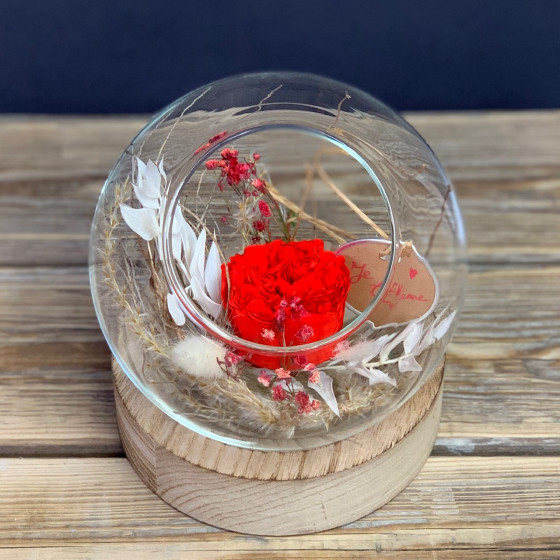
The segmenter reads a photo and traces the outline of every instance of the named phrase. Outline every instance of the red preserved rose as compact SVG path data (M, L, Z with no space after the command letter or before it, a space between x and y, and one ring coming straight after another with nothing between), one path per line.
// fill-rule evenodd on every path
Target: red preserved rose
M342 328L346 300L349 289L349 272L344 258L324 249L322 240L316 239L307 241L285 242L278 240L264 244L248 246L242 254L234 255L226 265L222 265L222 299L235 333L246 340L272 346L292 346L315 342L332 335ZM273 369L281 366L292 370L306 362L321 363L332 356L334 344L298 357L295 364L288 364L279 358L254 354L247 358L254 364Z

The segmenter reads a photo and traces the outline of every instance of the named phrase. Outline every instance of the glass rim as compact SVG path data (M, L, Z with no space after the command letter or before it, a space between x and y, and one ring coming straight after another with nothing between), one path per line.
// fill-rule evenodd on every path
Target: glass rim
M289 124L270 123L266 122L236 131L212 145L212 151L204 151L199 158L194 152L186 159L187 173L174 185L170 185L164 208L162 224L162 264L166 280L171 291L176 297L182 310L189 319L220 341L243 351L253 352L266 356L293 357L316 351L344 340L368 321L368 317L384 295L392 275L397 260L396 221L390 200L384 187L374 170L365 157L333 133L303 124L296 123L295 118L293 123ZM372 180L384 201L391 228L389 264L381 285L377 293L366 307L347 325L329 337L311 343L289 346L271 346L250 341L240 337L222 327L200 310L186 291L177 273L172 252L172 234L173 216L178 205L180 195L185 185L204 162L210 154L217 152L236 139L265 130L271 129L291 129L317 136L341 148L362 166ZM270 116L271 111L262 113L263 117Z

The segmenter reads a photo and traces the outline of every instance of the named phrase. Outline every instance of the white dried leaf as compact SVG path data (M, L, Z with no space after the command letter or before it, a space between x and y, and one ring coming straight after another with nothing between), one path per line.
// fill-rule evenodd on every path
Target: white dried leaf
M170 292L167 296L167 306L170 314L172 318L176 325L181 326L185 324L185 315L180 307L179 302L176 295Z
M142 176L142 190L151 198L159 198L161 195L161 186L162 178L159 169L153 161L149 160L144 169Z
M409 323L405 329L404 329L393 339L380 351L380 360L383 362L387 360L391 352L395 348L407 338L416 328L418 321L414 321Z
M353 372L365 377L369 380L369 384L373 385L381 383L387 383L395 387L397 382L381 370L373 368L367 368L362 366L360 367L352 367Z
M436 341L434 337L431 329L428 329L428 330L424 336L420 345L418 349L419 353L423 352L426 349L435 343Z
M178 232L181 238L184 255L184 260L188 267L191 263L197 240L196 234L184 217L180 208L178 207L174 216L173 231Z
M289 390L290 389L296 392L303 391L304 387L301 382L300 382L293 378L289 378L291 379L284 379L280 380L279 385L281 385L285 390Z
M308 381L308 387L312 389L318 393L333 412L340 417L338 405L334 394L332 377L321 371L319 373L319 381L316 383L312 383Z
M197 238L195 233L189 224L185 221L181 230L181 235L184 253L184 259L188 266L190 264L193 256Z
M202 287L204 284L205 257L206 245L206 232L203 228L196 242L194 249L192 258L189 269L191 275L191 279L197 279Z
M414 352L418 345L422 336L423 330L423 322L414 322L414 326L403 341L403 345L405 354L410 354Z
M451 313L443 320L437 325L433 331L433 336L435 340L439 340L445 336L455 318L456 314L456 310Z
M137 181L133 188L138 199L145 208L150 208L155 210L159 210L160 206L161 189L162 177L159 168L150 160L146 165L138 158L136 158L137 172Z
M120 204L120 209L124 220L131 229L146 241L150 241L159 236L159 227L155 211L148 208L142 208L138 209L132 208L124 204Z
M184 219L180 206L177 206L175 210L172 225L172 250L173 256L177 261L181 261L183 248L183 242L182 231ZM193 237L196 242L196 237L193 231Z
M395 335L391 334L392 335L384 335L376 339L365 340L349 346L347 348L343 347L335 354L334 358L337 360L351 361L357 363L364 360L369 360L376 356L379 352Z
M175 208L172 225L172 233L175 234L179 234L182 226L181 221L182 217L184 220L181 208L178 204Z
M209 251L205 268L205 282L207 293L214 302L221 303L221 265L218 250L215 242L213 242Z
M175 260L180 261L181 261L182 253L182 239L180 235L181 234L177 234L173 233L172 236L172 253Z
M134 191L137 198L140 202L144 208L147 208L155 210L159 210L160 206L160 202L158 198L153 198L146 196L144 192L136 185L134 185Z
M422 367L417 361L413 355L409 355L401 358L398 362L399 371L402 373L412 371L418 372L422 371Z
M137 181L140 183L142 180L142 175L145 173L146 165L144 162L137 157L136 158L135 156L134 161L136 163L137 173Z
M221 303L217 303L214 301L206 294L205 289L204 281L201 282L198 277L191 277L191 289L193 298L207 314L215 318L213 319L218 319L222 311L222 307Z
M446 334L456 315L456 309L444 319L442 319L448 308L446 307L435 319L426 332L420 344L418 353L422 352ZM438 336L436 339L436 332Z
M193 299L197 302L206 313L217 319L220 315L222 311L221 299L218 297L214 300L207 291L207 283L205 278L207 271L210 275L209 282L213 291L217 288L219 297L218 279L221 280L219 263L219 259L216 246L212 252L212 261L209 266L205 266L206 236L206 232L203 228L198 238L195 245L191 262L189 268L192 295Z

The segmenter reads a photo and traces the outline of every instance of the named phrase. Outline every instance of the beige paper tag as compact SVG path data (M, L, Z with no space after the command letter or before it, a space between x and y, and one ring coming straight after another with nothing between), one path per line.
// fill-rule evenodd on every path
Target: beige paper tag
M381 299L376 305L368 317L376 327L386 326L405 323L429 314L436 305L439 290L436 278L427 261L421 257L413 246L402 243L397 247L398 255L390 279ZM389 266L390 242L383 240L372 239L352 242L339 248L337 254L344 256L350 272L350 288L347 304L359 312L363 311L371 302L382 285ZM381 255L386 255L384 259Z

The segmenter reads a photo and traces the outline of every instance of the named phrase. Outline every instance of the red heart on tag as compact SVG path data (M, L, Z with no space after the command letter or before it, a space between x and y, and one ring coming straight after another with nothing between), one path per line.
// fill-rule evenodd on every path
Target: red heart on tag
M410 279L412 279L418 274L418 270L412 267L410 267L409 271L409 275Z

